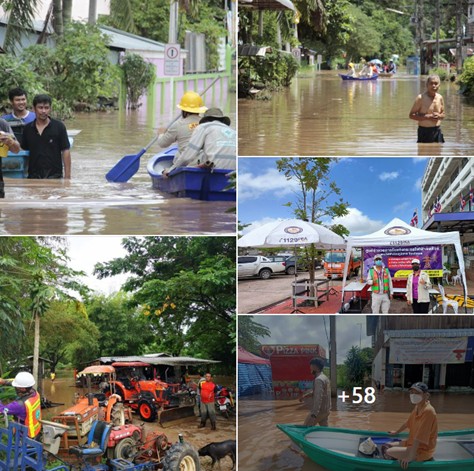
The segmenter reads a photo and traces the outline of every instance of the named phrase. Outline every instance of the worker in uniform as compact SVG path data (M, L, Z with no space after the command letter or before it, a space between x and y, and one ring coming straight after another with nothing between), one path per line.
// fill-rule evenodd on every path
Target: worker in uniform
M377 314L381 311L384 314L389 313L390 304L390 300L393 299L393 283L388 268L384 267L381 255L375 255L374 260L374 265L368 272L367 284L371 285L372 289L372 313Z
M19 372L12 381L0 378L0 386L4 385L14 387L17 394L17 398L9 404L5 405L0 402L0 415L7 409L9 415L13 415L19 423L27 427L28 431L28 436L33 439L37 439L41 431L41 400L40 395L33 387L35 384L35 380L32 374L28 372Z

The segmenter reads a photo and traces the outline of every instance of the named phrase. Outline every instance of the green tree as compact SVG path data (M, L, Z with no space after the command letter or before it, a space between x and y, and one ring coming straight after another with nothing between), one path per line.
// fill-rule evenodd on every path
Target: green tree
M107 355L139 355L147 352L147 346L153 342L155 334L153 327L148 320L138 309L131 306L131 295L121 292L121 291L110 296L100 295L93 295L87 302L87 310L90 322L92 321L100 333L98 341L98 346L102 356Z
M358 386L362 386L367 377L369 377L371 373L373 357L373 349L368 347L361 350L358 346L352 346L350 349L344 362L346 369L347 378L350 384Z
M261 351L259 351L261 343L260 339L264 337L270 337L271 333L269 328L255 321L253 316L239 316L238 325L238 345L248 351L259 355Z
M128 108L135 109L138 107L140 98L154 82L155 74L155 69L154 65L145 61L139 54L126 54L120 66L124 76L124 79L127 92Z
M150 348L157 348L175 355L186 353L199 357L219 360L233 368L235 364L233 350L235 346L232 342L235 325L235 238L221 237L149 237L144 239L133 237L124 239L123 246L128 252L126 256L106 263L96 265L95 272L100 278L121 273L131 273L122 288L132 293L131 303L139 308L148 321L154 334L154 343Z
M330 180L329 174L333 159L329 158L286 158L277 160L277 169L284 174L287 180L296 180L299 187L296 201L288 202L287 206L292 207L296 218L318 224L322 224L326 219L344 216L348 214L348 203L340 196L341 191L335 182ZM314 244L305 248L306 256L309 263L310 286L314 285L315 274L314 265L319 254ZM348 235L349 231L343 226L339 224L328 228L342 236Z

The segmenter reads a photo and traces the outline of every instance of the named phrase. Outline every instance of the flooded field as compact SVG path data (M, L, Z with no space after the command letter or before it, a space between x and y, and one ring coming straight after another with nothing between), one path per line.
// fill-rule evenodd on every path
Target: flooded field
M245 400L241 399L239 403L239 469L247 471L322 471L326 468L318 466L296 447L287 436L276 428L276 424L303 424L308 411L307 407L296 400L287 401L263 400ZM333 398L333 407L329 420L329 426L365 430L387 431L395 429L404 423L412 409L407 392L395 391L386 391L382 393L377 393L377 399L374 405L360 405L344 404ZM439 431L472 428L474 423L474 395L455 393L432 393L431 402L437 412Z
M140 160L140 169L128 183L108 183L104 176L124 155L137 154L153 137L157 127L167 126L169 119L156 120L142 113L113 111L105 113L77 114L75 118L65 122L68 129L78 129L82 131L75 138L72 150L72 181L30 180L5 178L6 198L0 202L0 235L79 234L120 234L143 235L200 234L224 234L235 233L236 214L226 212L236 204L228 202L209 202L171 197L153 189L146 167L148 158L161 150L156 144ZM235 95L231 95L226 110L235 126Z
M416 144L417 123L407 117L417 94L425 90L426 77L398 75L394 78L382 78L368 82L342 81L335 71L318 72L307 72L295 79L289 88L272 95L270 100L238 100L239 122L239 156L267 156L276 155L289 156L312 155L345 156L399 156L472 155L474 151L474 105L469 103L459 94L457 85L444 81L439 89L445 100L446 116L442 123L446 144Z

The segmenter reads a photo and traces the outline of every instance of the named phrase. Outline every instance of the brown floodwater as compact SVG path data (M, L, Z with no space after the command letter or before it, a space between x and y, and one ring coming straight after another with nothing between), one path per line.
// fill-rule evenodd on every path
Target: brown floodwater
M238 444L239 470L250 471L321 471L326 469L314 463L282 432L276 428L276 424L302 424L308 412L307 406L296 401L254 400L239 399ZM363 430L386 431L395 429L405 422L413 406L409 402L408 392L394 391L386 391L376 394L376 402L372 405L362 405L344 404L338 399L332 398L333 409L329 418L329 426ZM432 393L431 402L437 412L439 431L473 428L474 424L474 398L473 394L449 393Z
M425 78L400 74L393 78L380 78L374 81L359 82L355 81L342 81L334 71L318 72L306 72L294 80L289 88L273 94L270 100L238 100L239 126L239 155L254 156L286 155L291 156L307 155L350 156L395 156L474 155L474 103L468 104L459 93L459 86L450 82L443 82L440 89L445 101L446 117L441 124L446 144L416 144L417 123L407 117L417 94L425 90Z
M116 111L101 113L79 113L71 120L66 121L66 128L82 130L74 139L72 151L72 181L45 180L5 179L6 198L0 201L0 235L81 234L120 234L143 235L200 234L226 234L235 233L236 215L228 210L236 205L231 202L208 202L170 196L153 189L146 167L149 157L161 150L156 144L140 160L140 170L126 183L108 183L104 175L125 155L136 154L152 139L157 128L167 126L171 120L170 116L158 117L139 111L132 112ZM225 108L235 127L235 95L231 95Z

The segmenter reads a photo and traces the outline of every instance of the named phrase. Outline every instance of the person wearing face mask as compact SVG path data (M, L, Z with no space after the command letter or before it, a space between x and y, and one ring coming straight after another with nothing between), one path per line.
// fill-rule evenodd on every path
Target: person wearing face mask
M304 425L307 426L314 426L318 425L323 426L328 426L328 418L330 413L331 403L331 399L330 382L327 376L323 374L324 361L318 358L313 358L310 362L310 369L311 373L314 377L312 395L312 405L311 410L305 420Z
M402 469L407 469L409 463L415 461L420 462L432 460L435 451L438 433L438 428L436 411L430 403L429 399L430 395L426 384L421 382L417 382L410 387L410 400L415 406L408 419L397 431L390 431L390 435L396 435L409 428L409 435L406 440L390 442L382 446L382 451L385 459L394 459L399 461Z
M389 313L390 305L390 300L393 299L393 285L389 270L383 266L382 255L375 255L374 260L374 267L369 270L367 280L367 284L372 285L372 313L377 314L380 312L385 314Z
M413 272L409 274L407 281L407 303L412 306L413 313L428 313L430 303L429 290L432 286L428 274L420 270L420 259L414 259L411 261Z

